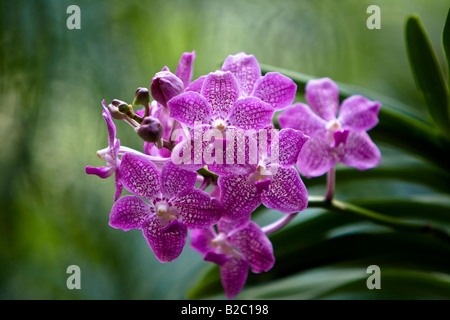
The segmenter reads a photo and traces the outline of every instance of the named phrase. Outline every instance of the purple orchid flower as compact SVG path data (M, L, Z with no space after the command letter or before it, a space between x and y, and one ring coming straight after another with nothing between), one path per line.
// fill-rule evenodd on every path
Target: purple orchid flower
M310 139L300 131L292 129L284 129L276 133L268 143L269 154L261 153L257 164L247 174L223 175L219 176L218 183L221 190L220 199L224 207L223 220L234 221L238 223L244 223L250 219L250 215L259 205L263 204L268 208L288 214L299 212L306 209L308 201L308 192L297 170L293 167L297 160L303 146Z
M329 78L308 81L305 89L306 99L312 108L302 103L295 104L280 115L278 120L282 128L292 128L300 130L311 137L305 144L299 155L297 167L301 174L307 177L314 177L323 175L340 162L348 166L355 167L360 170L364 170L375 167L381 162L381 154L378 148L370 138L366 131L372 129L378 122L378 114L381 104L376 101L371 101L360 95L351 96L343 101L339 109L339 90L337 85Z
M201 190L194 188L197 178L197 173L181 169L170 161L164 164L161 171L144 155L126 153L122 156L120 168L122 183L127 190L134 194L121 197L113 206L110 215L110 226L127 231L131 229L141 229L145 238L159 261L164 262L171 262L181 254L187 238L188 229L194 229L205 228L217 223L221 215L221 206L218 200Z
M221 220L218 225L219 234L212 227L201 230L195 230L191 232L191 247L202 254L205 261L209 261L219 265L222 283L227 298L232 299L241 291L247 279L249 267L255 273L267 272L272 268L275 262L272 245L270 241L258 225L251 221L237 227L234 225Z
M257 129L262 129L271 123L274 112L273 107L256 97L240 97L240 88L234 75L228 71L219 71L207 75L202 84L201 94L195 91L188 91L173 98L168 103L171 117L192 128L178 148L186 151L187 160L182 164L185 169L196 170L209 163L204 159L203 152L211 147L212 143L221 143L221 139L225 139L228 130L240 129L244 130ZM178 150L174 150L172 158L177 155ZM219 146L224 150L223 146Z
M228 56L224 62L221 69L223 71L230 71L237 79L240 89L241 96L250 96L258 98L272 106L276 110L280 110L290 105L294 101L297 89L297 87L293 80L277 72L269 72L262 76L259 63L253 55L249 55L241 51L240 53Z
M111 175L115 173L115 181L116 191L114 199L116 201L119 197L122 191L122 185L120 181L120 172L119 168L120 164L120 160L118 156L120 147L120 143L119 139L116 139L116 128L113 121L109 109L106 107L104 99L102 102L103 109L102 114L105 120L107 125L109 138L108 139L108 147L104 149L97 152L98 157L106 159L106 167L95 167L87 166L84 171L88 174L96 175L103 179L110 177Z

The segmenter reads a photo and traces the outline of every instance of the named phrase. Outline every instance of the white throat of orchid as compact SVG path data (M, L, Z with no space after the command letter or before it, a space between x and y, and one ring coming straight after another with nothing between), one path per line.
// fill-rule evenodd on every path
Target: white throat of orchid
M212 122L212 126L215 130L216 129L220 131L224 131L227 127L227 124L225 120L218 118Z
M336 119L332 119L334 120L330 120L326 125L326 129L332 134L338 130L340 130L342 128L341 123Z
M214 248L218 248L219 253L221 253L229 255L233 253L234 252L233 248L229 243L227 240L227 236L225 233L221 232L211 241L211 243Z
M175 207L171 206L167 201L163 200L156 202L155 207L155 211L161 225L165 227L171 223L169 222L171 222L178 219L179 212L178 211Z

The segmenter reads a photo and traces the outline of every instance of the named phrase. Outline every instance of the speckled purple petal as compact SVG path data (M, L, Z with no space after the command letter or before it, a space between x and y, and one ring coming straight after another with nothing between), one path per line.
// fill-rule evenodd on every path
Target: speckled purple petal
M242 175L236 175L232 176L220 176L218 179L218 184L221 189L221 197L220 199L224 207L223 216L221 217L227 221L245 222L249 219L251 214L261 203L261 198L254 184L249 181L248 176Z
M321 176L327 172L336 165L339 160L338 152L334 150L334 142L332 137L330 141L330 133L324 129L316 132L304 145L300 152L297 164L297 167L300 173L308 178L313 177Z
M220 202L216 199L212 200L209 194L199 189L194 189L184 193L184 194L178 196L172 200L173 205L179 210L181 219L184 225L189 229L199 229L208 227L218 222L222 214Z
M171 161L168 161L163 167L161 171L161 181L162 193L165 197L170 198L176 195L193 189L195 185L197 177L197 173L193 171L190 171L182 169Z
M290 128L279 130L278 139L279 146L278 151L279 153L278 158L279 164L283 166L291 166L295 165L298 159L299 154L303 146L309 137L304 134L301 131Z
M211 114L212 110L210 105L206 99L196 92L190 91L191 92L186 92L171 99L167 104L170 110L170 116L175 119L191 127L193 127L196 122L207 123L211 122Z
M271 123L273 115L275 111L270 105L264 102L258 98L252 97L247 97L238 100L234 104L231 110L227 119L228 123L233 126L246 130L251 129L262 129L266 127Z
M186 88L185 87L185 91L194 91L198 93L201 93L201 89L204 81L206 77L207 76L201 76L195 80Z
M276 110L280 110L287 107L293 103L296 95L297 87L293 80L279 73L275 72L269 72L262 77L256 81L252 95L259 98L270 105Z
M225 294L228 299L232 299L240 293L244 286L247 279L249 263L238 254L233 256L222 266L220 268L221 279Z
M261 193L261 198L264 205L271 209L277 210L283 213L295 213L306 209L308 201L308 193L305 186L298 173L293 167L286 168L280 167L275 175L271 179L271 184L269 190Z
M203 83L201 93L211 105L213 118L218 118L225 119L232 107L234 103L239 97L239 87L235 77L231 72L216 71L216 72L208 74Z
M349 97L342 102L339 113L339 117L338 119L344 127L347 127L354 130L362 131L366 131L372 129L378 122L378 113L380 109L381 105L378 101L372 101L362 96L355 95Z
M142 223L152 214L149 204L137 196L126 195L118 199L114 204L111 210L110 217L109 225L114 228L124 230L122 231L127 231L131 229L137 229L141 228Z
M340 150L341 160L342 163L348 166L354 167L360 170L366 170L378 166L381 160L381 154L379 149L373 142L369 136L366 132L349 132L347 140L345 146Z
M324 119L328 121L336 118L338 108L339 104L339 89L335 82L328 78L320 78L322 79L311 80L306 84L305 91L305 96L311 107Z
M228 238L232 244L236 247L251 266L252 272L257 273L270 270L273 266L275 262L275 257L274 257L272 244L265 234L257 224L251 221L249 221L247 225L236 230L230 234Z
M186 241L188 232L186 227L180 221L176 220L173 221L165 228L161 225L157 216L153 215L142 224L142 232L150 247L153 251L157 259L161 262L169 262L178 258L182 251Z
M193 230L190 233L190 246L195 250L202 254L206 254L209 251L215 250L214 249L212 245L212 241L216 236L216 232L215 232L213 227L208 227L208 228Z
M249 96L253 90L255 82L261 77L261 73L260 66L256 58L252 55L248 55L243 52L237 54L228 56L224 62L222 66L222 71L229 71L233 73L237 80L243 94Z
M195 51L191 52L192 53L187 52L183 53L179 61L175 74L177 77L181 79L184 85L184 88L188 87L190 83L192 77L193 71L193 62L195 58Z
M326 122L313 111L308 105L301 103L296 103L291 107L282 112L278 117L278 121L281 128L291 128L299 130L308 135L312 135L314 133L318 130L326 127Z
M127 153L122 156L120 167L121 181L125 188L132 193L139 195L151 201L160 196L161 189L160 184L160 174L156 166L149 160L145 156L132 153Z

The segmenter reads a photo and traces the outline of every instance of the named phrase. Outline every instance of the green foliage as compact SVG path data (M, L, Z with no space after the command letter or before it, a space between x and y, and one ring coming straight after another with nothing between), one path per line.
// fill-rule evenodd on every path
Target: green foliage
M2 149L0 163L0 299L149 299L224 298L217 269L187 247L179 259L168 264L159 264L138 231L123 232L108 227L108 215L113 202L113 181L85 175L85 165L101 165L94 152L106 146L107 138L106 126L101 115L101 100L121 99L131 104L136 87L149 87L152 76L166 65L173 70L182 52L196 50L194 78L216 69L227 55L243 51L254 54L267 71L278 70L294 79L298 85L298 101L302 101L304 85L308 79L327 76L339 83L342 98L357 93L382 102L379 125L369 133L382 151L382 163L378 168L364 172L338 166L336 198L402 222L426 226L422 232L398 229L350 212L337 212L329 208L310 208L298 215L289 226L271 235L278 263L268 273L250 274L245 289L237 298L250 299L448 299L450 290L449 270L450 244L435 235L433 227L448 233L450 229L450 143L448 139L448 74L450 27L447 1L395 1L376 1L381 8L381 30L368 30L366 9L373 1L280 1L140 0L76 1L81 10L82 30L68 30L66 8L73 3L67 0L8 1L0 0L0 133ZM141 142L125 123L116 123L121 144L141 149ZM81 290L68 290L66 268L73 263L81 267ZM381 269L381 290L366 288L368 265L378 265ZM325 189L325 178L304 179L311 196L323 196ZM254 217L263 226L278 218L280 213L261 208Z

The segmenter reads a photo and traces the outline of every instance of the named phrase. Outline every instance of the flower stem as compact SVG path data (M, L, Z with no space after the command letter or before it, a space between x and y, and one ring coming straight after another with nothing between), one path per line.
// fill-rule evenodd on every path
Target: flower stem
M310 197L308 203L308 208L323 208L333 212L342 213L349 213L381 225L387 226L397 230L419 233L428 233L433 235L440 239L450 243L450 235L444 230L432 225L405 221L375 212L362 207L334 199L328 200L320 198Z
M325 196L325 201L332 201L333 197L334 197L335 189L336 171L334 166L328 171L327 176L327 188Z
M297 216L298 213L294 213L292 214L288 214L284 216L278 220L273 223L262 228L262 231L267 235L277 231L283 228L284 227Z

